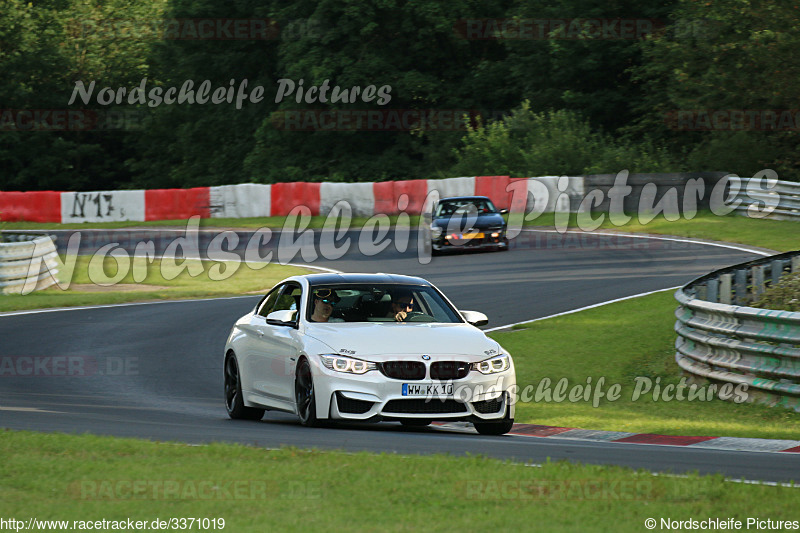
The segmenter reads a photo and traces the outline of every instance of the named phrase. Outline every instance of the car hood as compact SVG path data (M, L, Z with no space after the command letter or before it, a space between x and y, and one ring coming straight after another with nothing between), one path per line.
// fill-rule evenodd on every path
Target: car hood
M309 324L305 334L331 347L331 353L339 353L378 362L395 359L399 356L414 356L429 355L433 358L459 356L470 362L482 360L498 353L501 349L497 342L487 337L479 330L468 324L447 324L379 322L381 323L343 323Z
M468 226L478 229L484 229L492 227L500 227L505 225L505 219L499 213L489 213L487 214L481 214L476 217L467 217L457 216L453 221L454 227L458 227L458 225L467 223L465 221L475 221ZM433 220L433 225L439 227L446 228L453 217L441 217Z

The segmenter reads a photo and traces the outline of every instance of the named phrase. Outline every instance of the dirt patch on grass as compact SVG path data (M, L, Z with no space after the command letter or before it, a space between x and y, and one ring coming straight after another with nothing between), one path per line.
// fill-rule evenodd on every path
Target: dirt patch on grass
M109 286L101 286L93 284L71 284L69 289L79 292L90 292L94 293L99 292L146 292L169 289L171 287L165 286L152 285L144 284L117 284Z

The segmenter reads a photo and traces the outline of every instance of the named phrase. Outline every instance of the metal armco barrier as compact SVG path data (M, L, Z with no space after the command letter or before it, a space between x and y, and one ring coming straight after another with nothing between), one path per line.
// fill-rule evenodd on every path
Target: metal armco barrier
M697 279L678 290L675 296L680 305L676 311L676 362L687 374L716 382L748 385L748 400L778 405L800 411L800 312L792 312L748 307L747 304L787 273L800 271L800 250L756 260L713 272Z
M14 234L3 233L0 243L0 295L5 294L26 293L50 287L57 282L54 277L58 271L57 253L54 239L48 235Z
M741 179L741 187L736 198L743 203L736 208L736 212L744 216L748 216L748 207L756 200L760 210L767 208L774 209L766 218L781 220L800 220L800 183L783 181L778 181L774 188L768 190L755 187L747 191L748 179Z

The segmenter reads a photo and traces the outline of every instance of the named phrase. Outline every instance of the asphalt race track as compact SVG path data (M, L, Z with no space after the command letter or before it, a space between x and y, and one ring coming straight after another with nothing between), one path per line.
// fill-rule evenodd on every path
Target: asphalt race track
M23 356L46 362L34 375L0 375L0 428L100 434L195 443L226 441L269 447L284 445L379 452L480 454L534 463L562 459L592 463L623 465L655 471L721 473L733 478L781 481L797 478L800 460L795 454L738 452L646 445L573 441L554 437L543 439L515 436L487 437L431 428L410 430L393 423L316 428L302 428L293 416L268 412L260 423L228 420L222 400L222 350L232 322L256 304L257 296L215 300L157 303L0 316L0 358L14 360ZM755 258L748 251L676 241L603 236L573 237L544 232L529 232L510 252L469 254L435 257L428 265L418 262L414 238L405 253L390 246L379 255L364 257L355 246L336 261L319 258L312 264L345 271L390 272L423 276L439 286L459 308L485 311L492 327L537 318L625 296L676 286L714 269ZM46 375L57 364L83 369L84 376Z

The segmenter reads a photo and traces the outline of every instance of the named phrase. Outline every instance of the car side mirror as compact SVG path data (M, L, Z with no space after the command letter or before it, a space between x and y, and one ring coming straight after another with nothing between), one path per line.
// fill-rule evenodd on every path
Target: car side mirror
M297 310L280 310L269 313L266 318L267 324L282 326L296 326L296 318Z
M508 214L509 210L505 208L501 209L500 209L499 213L502 215Z
M487 325L489 321L487 316L481 312L464 310L465 311L460 311L461 314L466 321L472 325L477 327Z

